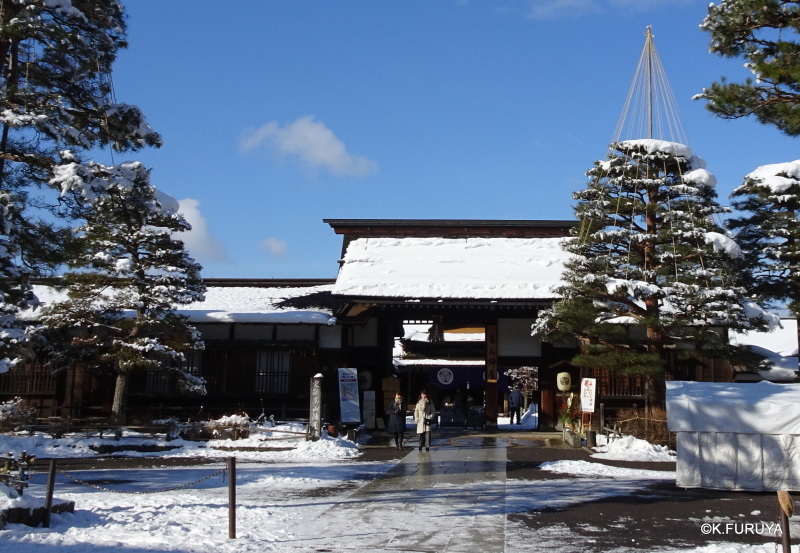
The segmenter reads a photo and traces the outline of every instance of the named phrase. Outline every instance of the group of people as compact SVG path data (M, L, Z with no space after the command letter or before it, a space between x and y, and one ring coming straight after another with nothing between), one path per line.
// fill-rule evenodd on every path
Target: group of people
M419 437L419 451L424 447L426 451L430 451L431 437L431 426L435 418L435 407L423 389L415 406L413 417L417 426L416 430ZM398 392L389 407L389 419L387 427L388 432L395 435L395 446L398 450L402 449L406 430L406 421L407 405L401 393Z
M434 420L436 411L432 402L428 399L426 391L422 390L414 409L413 418L417 426L416 430L419 437L419 451L424 447L426 451L430 451L431 437L431 426ZM389 419L387 427L388 432L395 436L395 448L399 450L403 448L406 429L406 422L407 404L402 394L398 392L388 409ZM513 424L516 416L517 424L521 424L520 412L523 405L523 395L515 386L509 396L510 423Z

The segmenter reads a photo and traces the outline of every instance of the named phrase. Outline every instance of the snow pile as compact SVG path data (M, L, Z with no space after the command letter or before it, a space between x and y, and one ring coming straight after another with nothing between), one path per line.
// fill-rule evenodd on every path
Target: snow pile
M240 440L220 439L200 441L178 439L168 440L163 437L151 437L126 431L118 441L108 437L88 437L77 434L70 434L58 439L42 434L0 434L0 452L12 452L16 455L20 450L35 455L39 459L52 458L99 457L100 447L114 447L112 456L173 458L178 457L193 457L217 460L232 456L251 461L312 462L320 460L336 460L356 457L360 454L357 445L343 438L323 436L319 441L305 441L305 426L297 424L286 424L271 428L260 428L251 426L249 436ZM149 451L159 447L160 451Z
M658 480L675 481L675 471L665 471L623 468L585 461L567 460L558 461L541 463L540 469L551 472L568 474L579 477L626 479ZM627 457L625 460L634 460Z
M39 458L91 457L98 454L91 447L96 447L103 443L114 443L108 439L77 437L68 437L57 439L41 434L14 434L8 435L0 434L0 452L12 452L16 458L17 452L24 451ZM136 440L136 445L157 445L157 440ZM129 443L127 440L116 443Z
M250 420L249 416L245 415L229 415L216 420L215 423L224 426L241 426L246 427L250 425Z
M42 498L36 496L29 493L26 496L24 493L20 496L17 491L9 487L4 484L0 483L0 510L12 508L32 509L42 507L43 503Z
M609 441L594 448L596 452L591 457L607 460L636 461L653 462L676 462L675 452L664 446L655 445L648 442L632 436L626 436Z
M302 442L295 448L293 457L298 459L331 460L350 458L358 457L359 453L358 446L354 443L341 437L333 437L323 436L319 441L306 441Z

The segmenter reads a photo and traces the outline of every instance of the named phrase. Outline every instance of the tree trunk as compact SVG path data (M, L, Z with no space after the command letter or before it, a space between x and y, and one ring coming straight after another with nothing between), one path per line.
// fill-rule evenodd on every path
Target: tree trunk
M665 386L663 376L644 375L645 393L645 412L647 417L649 418L653 415L652 410L661 407L664 401L664 394Z
M126 421L127 391L128 385L128 375L127 371L119 371L116 378L114 395L112 407L112 416L115 424L124 425Z

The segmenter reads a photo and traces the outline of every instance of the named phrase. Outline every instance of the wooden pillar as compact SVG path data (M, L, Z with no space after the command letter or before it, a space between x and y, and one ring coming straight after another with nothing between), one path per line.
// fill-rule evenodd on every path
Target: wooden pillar
M486 361L485 359L486 392L485 396L486 424L490 427L496 427L498 414L497 391L498 365L497 359L498 353L498 347L497 324L490 324L485 327Z

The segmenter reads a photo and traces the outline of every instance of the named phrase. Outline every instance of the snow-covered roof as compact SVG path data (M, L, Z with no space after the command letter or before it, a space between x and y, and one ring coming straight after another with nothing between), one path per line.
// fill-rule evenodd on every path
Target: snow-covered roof
M793 381L797 379L798 358L797 321L793 319L781 319L780 326L768 332L732 332L730 338L731 344L746 346L754 353L765 358L766 368L757 371L764 379L777 382L784 381Z
M193 303L182 307L176 312L188 316L192 322L242 322L312 324L331 324L333 318L331 310L322 308L312 309L285 309L277 305L284 300L332 290L332 284L309 287L208 287L205 296L205 301Z
M561 246L564 238L500 238L494 237L472 238L405 237L401 238L359 238L349 243L333 291L334 295L380 298L490 299L501 300L540 300L557 298L555 290L561 284L561 275L569 255Z
M718 432L784 434L800 434L800 384L778 384L770 382L746 383L721 383L675 381L666 383L667 416L669 430L675 432Z
M331 292L332 285L312 286L241 287L208 286L204 301L182 306L175 312L187 316L192 323L272 323L295 324L332 324L333 318L331 310L323 308L309 309L297 309L285 308L278 305L284 300L324 292ZM34 285L34 292L42 303L47 304L62 300L66 297L64 293L59 292L51 287ZM35 312L24 315L26 319L35 319Z

